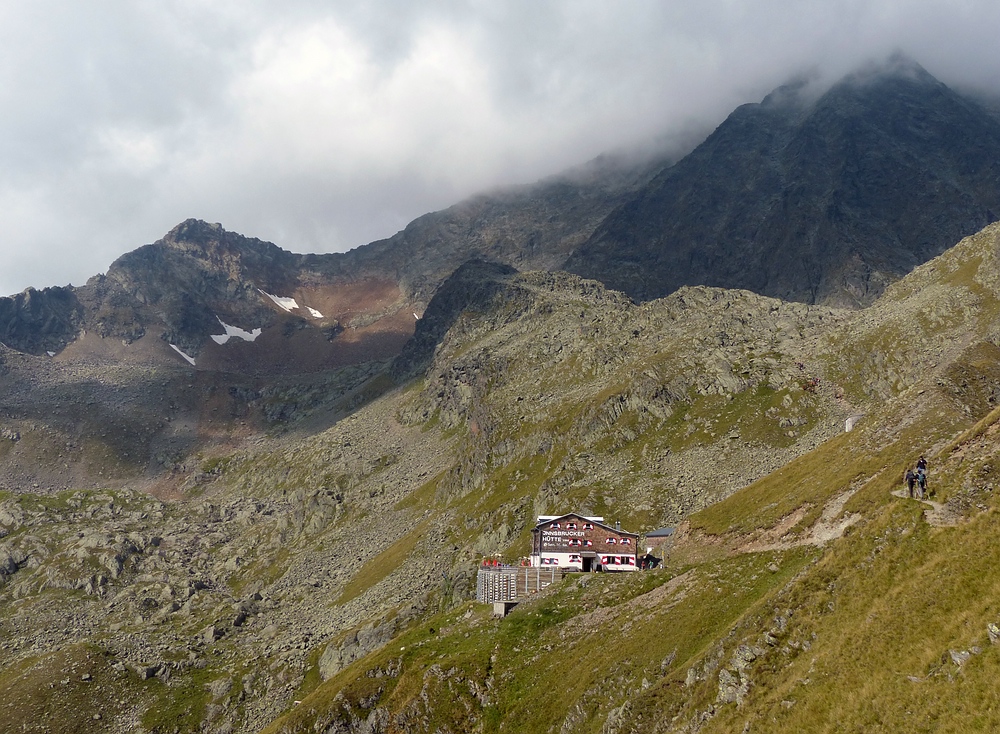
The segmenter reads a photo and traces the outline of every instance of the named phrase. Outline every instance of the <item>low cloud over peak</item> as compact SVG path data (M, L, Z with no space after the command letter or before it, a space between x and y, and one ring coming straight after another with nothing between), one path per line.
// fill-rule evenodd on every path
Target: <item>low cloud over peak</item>
M6 50L0 62L4 116L0 123L4 165L0 173L0 293L86 280L127 250L156 239L188 216L203 218L299 252L341 251L391 234L422 213L445 206L478 190L537 179L613 150L684 137L692 128L709 130L739 103L755 102L797 73L816 68L829 80L901 49L947 84L988 90L1000 72L991 34L1000 23L1000 6L973 0L964 4L837 1L818 6L785 1L760 9L716 1L694 7L641 2L476 3L365 3L360 7L303 0L279 3L143 4L107 1L97 7L45 0L3 9L0 36Z

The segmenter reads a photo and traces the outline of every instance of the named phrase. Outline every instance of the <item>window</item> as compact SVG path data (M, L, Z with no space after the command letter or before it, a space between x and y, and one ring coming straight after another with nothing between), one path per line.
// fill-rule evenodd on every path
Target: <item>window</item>
M572 554L571 554L569 558L569 562L572 563L579 563L582 561L582 557L580 555Z
M623 545L629 545L631 541L630 540L629 538L622 538L619 542Z
M577 528L577 523L573 522L568 522L567 525L567 529L574 530L578 529Z
M561 528L561 524L558 522L554 522L553 524L552 522L551 528L555 529L559 529Z
M616 544L616 539L614 538L608 538L607 537L606 542L608 545L612 545Z
M593 530L594 527L592 523L585 523L583 529L586 530Z
M588 547L594 546L593 545L593 541L589 539L588 539L584 541L584 545Z

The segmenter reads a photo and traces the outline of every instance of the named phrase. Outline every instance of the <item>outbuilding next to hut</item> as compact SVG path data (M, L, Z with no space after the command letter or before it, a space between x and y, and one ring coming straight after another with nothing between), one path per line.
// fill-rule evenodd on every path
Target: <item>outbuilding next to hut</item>
M554 566L568 570L585 571L633 571L637 569L636 556L639 536L620 529L617 522L614 527L604 524L604 517L589 517L576 513L557 516L539 516L537 525L532 531L532 549L530 560L532 566Z
M645 534L645 545L647 554L651 554L657 551L664 552L670 548L676 528L670 527L666 527L651 531Z

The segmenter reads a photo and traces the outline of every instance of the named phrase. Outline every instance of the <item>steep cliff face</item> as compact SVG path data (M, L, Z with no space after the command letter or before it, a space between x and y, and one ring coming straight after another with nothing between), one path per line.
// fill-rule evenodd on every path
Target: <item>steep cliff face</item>
M84 310L72 288L52 287L40 291L30 288L20 294L7 298L0 298L0 341L13 349L33 354L43 354L48 351L59 351L75 338L84 320Z
M519 270L559 269L571 251L587 240L607 214L637 192L655 174L673 159L663 155L641 158L605 154L580 167L529 185L507 188L474 196L446 209L420 216L395 235L338 255L307 256L305 264L330 277L349 279L377 276L394 278L408 298L425 305L441 282L466 261L476 259L508 265Z
M268 243L224 230L221 226L191 219L178 225L161 240L123 255L111 265L106 275L94 276L84 287L31 290L17 296L0 299L0 337L10 347L36 356L50 352L71 361L78 352L95 353L94 345L84 345L85 337L106 341L97 351L116 351L115 360L149 361L157 351L164 366L191 360L198 369L248 374L303 374L394 357L413 330L414 312L423 308L405 297L391 276L336 279L315 271L316 258L293 254ZM79 343L80 348L64 353L66 347ZM116 343L135 348L117 349Z
M661 173L637 196L608 216L589 241L570 257L565 267L643 300L664 296L686 283L741 288L785 299L850 306L868 305L895 279L1000 216L1000 124L982 107L947 88L914 62L898 56L886 64L846 77L814 101L805 84L779 89L761 103L740 107L692 154Z
M467 311L482 313L495 309L501 300L506 300L512 293L511 278L517 271L511 267L472 259L459 267L438 289L417 325L413 336L404 347L401 353L393 362L392 371L396 379L404 380L419 375L430 366L435 350L448 332Z
M246 329L271 327L276 318L274 303L269 305L265 293L285 295L293 292L298 284L298 257L274 245L226 231L221 226L189 219L175 228L156 244L147 245L122 256L111 265L106 276L92 284L101 291L99 311L94 322L107 326L108 335L124 336L121 325L111 326L111 319L118 318L126 325L129 314L139 325L159 327L163 338L196 356L209 335L220 332L219 318L231 324L250 325Z

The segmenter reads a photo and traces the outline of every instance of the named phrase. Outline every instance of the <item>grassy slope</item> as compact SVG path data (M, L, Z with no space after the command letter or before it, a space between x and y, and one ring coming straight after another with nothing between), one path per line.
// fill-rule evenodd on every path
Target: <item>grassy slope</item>
M953 452L939 457L934 475L938 498L961 504L962 497L975 496L967 520L954 527L931 527L918 502L886 496L883 482L872 482L858 494L865 507L866 522L842 540L775 603L796 611L788 636L811 643L808 652L784 647L756 671L754 691L741 710L726 707L705 731L728 731L748 720L769 731L993 731L1000 725L1000 712L994 690L1000 650L989 642L986 625L1000 621L1000 514L986 481L996 457L994 447L974 436L970 441L980 441L973 462ZM976 652L961 666L951 657L953 652ZM956 448L973 448L963 441Z
M677 567L640 575L573 578L560 584L558 589L520 607L503 621L489 618L487 609L473 605L428 620L322 686L267 731L311 731L314 725L328 726L336 720L364 719L375 706L387 706L396 712L395 731L433 730L433 724L459 730L545 732L569 718L579 721L578 731L600 731L600 722L646 680L669 679L675 689L684 679L687 663L771 591L785 582L816 555L810 550L765 553L720 560L683 573ZM395 666L400 672L390 677L380 672Z

